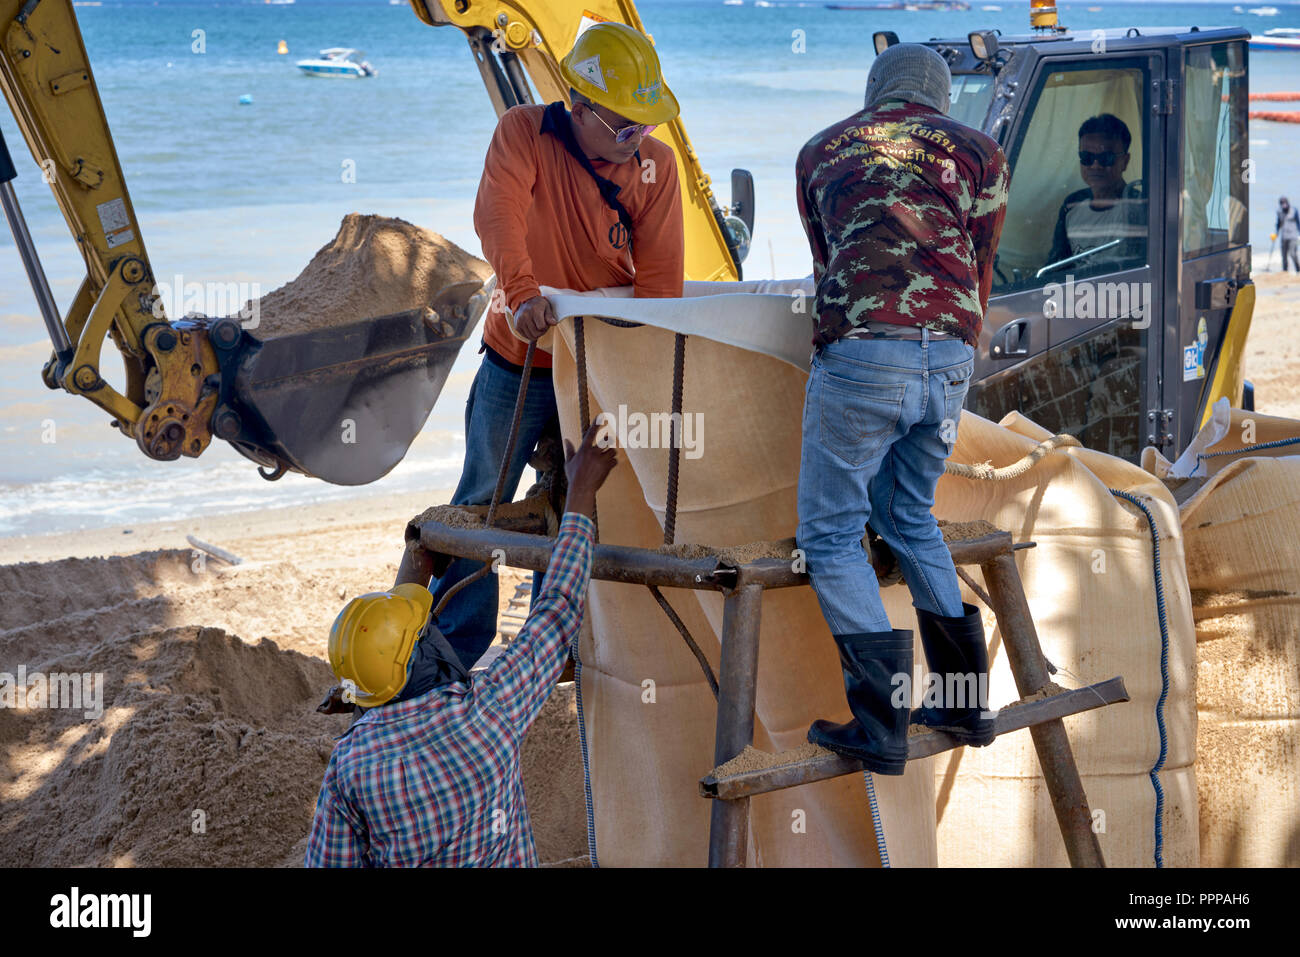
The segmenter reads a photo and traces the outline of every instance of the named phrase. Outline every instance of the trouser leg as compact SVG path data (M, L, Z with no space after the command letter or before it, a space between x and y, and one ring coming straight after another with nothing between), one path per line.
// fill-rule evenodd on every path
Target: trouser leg
M484 360L476 376L466 408L466 454L461 479L451 504L458 505L486 505L490 503L508 440L521 376ZM499 594L496 574L490 574L460 590L448 603L438 620L438 627L466 666L471 668L496 637ZM502 492L502 502L512 501L528 460L539 438L557 417L551 379L534 375L530 379L525 406ZM431 585L435 607L450 587L482 567L482 562L457 558L440 579Z

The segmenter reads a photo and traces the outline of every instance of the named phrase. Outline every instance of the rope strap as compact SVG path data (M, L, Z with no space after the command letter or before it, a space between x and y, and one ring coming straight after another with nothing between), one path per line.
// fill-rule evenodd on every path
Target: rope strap
M497 480L486 518L485 527L491 528L496 510L502 496L514 449L517 442L530 378L536 350L536 340L529 342L518 392L510 431L499 469ZM492 564L489 560L477 571L459 581L445 592L433 611L433 616L437 618L449 602L457 593L471 584L485 577L492 569Z
M1152 547L1152 561L1157 614L1161 643L1160 660L1161 690L1155 709L1155 714L1160 746L1156 761L1148 773L1155 794L1154 831L1154 864L1156 868L1163 868L1164 791L1158 775L1163 770L1168 754L1168 733L1165 720L1164 709L1170 693L1169 654L1170 640L1159 545L1160 529L1154 514L1148 505L1131 492L1110 488L1109 493L1137 507L1147 519Z
M968 479L1003 481L1015 478L1025 473L1047 455L1062 448L1081 447L1080 441L1074 436L1067 434L1060 434L1045 440L1019 460L1007 466L995 469L990 463L967 464L950 461L945 462L945 473Z
M584 316L575 316L573 320L578 399L581 431L584 436L591 424L588 390ZM594 499L592 517L594 531L593 542L599 543L599 527L597 507Z
M656 585L647 585L648 589L675 627L700 665L715 700L719 697L719 688L717 679L707 658L691 635L687 627L663 595Z
M682 415L686 335L677 332L675 336L672 399L672 413L670 417L670 450L664 526L664 545L674 544L677 508L682 432L683 428Z

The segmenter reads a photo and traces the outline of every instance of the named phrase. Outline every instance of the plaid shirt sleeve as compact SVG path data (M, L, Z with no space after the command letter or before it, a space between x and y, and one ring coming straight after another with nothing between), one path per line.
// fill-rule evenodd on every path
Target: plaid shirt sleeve
M497 708L523 734L533 722L550 693L581 627L594 547L594 524L587 516L567 511L563 517L542 588L525 624L507 650L490 665L479 686L482 692L494 699Z
M336 765L333 756L323 780L307 845L305 867L359 867L367 865L365 854L367 843L363 825L337 791Z

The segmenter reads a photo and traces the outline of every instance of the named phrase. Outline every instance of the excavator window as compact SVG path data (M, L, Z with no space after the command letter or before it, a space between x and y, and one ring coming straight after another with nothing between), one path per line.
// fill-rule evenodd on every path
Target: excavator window
M1150 262L1152 228L1148 191L1151 157L1161 151L1150 145L1152 61L1148 57L1092 58L1044 64L1035 81L1023 120L1008 150L1012 173L1006 218L998 252L988 319L990 358L1008 362L972 387L968 408L995 421L1012 411L1021 413L1052 432L1074 434L1086 446L1135 460L1143 444L1148 329L1138 318L1151 303Z
M968 126L978 129L985 129L985 120L994 94L994 78L989 74L954 74L952 80L949 113L950 117Z
M1185 52L1185 91L1183 169L1183 259L1188 259L1247 243L1247 183L1246 83L1243 45L1239 42L1189 47Z
M1028 122L1013 149L1014 167L992 294L1077 279L1144 265L1147 260L1146 144L1143 117L1145 66L1107 65L1105 69L1064 67L1045 74Z

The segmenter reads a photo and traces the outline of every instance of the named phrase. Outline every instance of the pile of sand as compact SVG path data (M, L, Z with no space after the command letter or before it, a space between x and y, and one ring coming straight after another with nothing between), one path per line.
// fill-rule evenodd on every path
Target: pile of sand
M317 253L298 277L259 299L259 323L253 331L258 338L270 338L428 306L445 286L471 280L484 281L493 273L489 265L438 234L396 218L352 213L345 217L336 236ZM248 303L243 314L248 315L254 304Z
M0 671L16 674L22 664L29 674L103 674L102 717L86 717L85 709L0 708L0 866L284 866L300 865L318 790L336 736L346 728L350 717L319 715L313 709L335 680L324 658L329 625L347 598L391 582L396 564L380 562L315 566L308 572L289 561L253 561L231 568L211 560L199 566L187 550L164 550L128 556L0 566ZM526 740L521 757L539 854L544 862L568 861L585 853L585 818L572 684L557 690Z
M233 866L296 863L334 737L346 727L346 718L314 715L309 707L331 675L323 661L280 649L270 640L251 646L218 629L190 626L109 638L94 647L38 663L43 672L100 672L104 680L103 717L96 721L73 709L10 711L0 725L0 739L9 758L0 785L0 854L5 865Z

